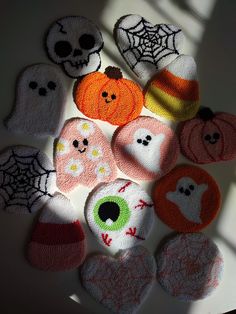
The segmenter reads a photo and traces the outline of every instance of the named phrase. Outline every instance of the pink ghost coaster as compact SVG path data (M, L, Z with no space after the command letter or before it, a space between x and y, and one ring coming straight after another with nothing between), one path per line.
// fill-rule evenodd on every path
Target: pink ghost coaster
M116 131L113 136L112 145L114 155L118 166L126 175L139 180L147 180L158 179L167 173L175 166L179 153L179 145L177 137L171 128L154 118L143 116L141 116Z
M114 180L116 177L116 166L110 145L110 144L98 126L90 120L79 118L72 118L74 119L67 120L62 130L59 138L55 146L55 162L57 174L57 185L61 191L68 192L75 188L79 184L89 187L93 187L100 182L108 182Z

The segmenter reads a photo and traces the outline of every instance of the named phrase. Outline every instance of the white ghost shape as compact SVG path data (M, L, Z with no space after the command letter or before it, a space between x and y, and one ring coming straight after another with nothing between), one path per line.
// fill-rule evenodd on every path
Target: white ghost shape
M162 133L155 135L147 129L141 128L135 131L133 138L133 143L125 145L125 150L135 159L147 170L154 173L160 173L161 169L160 168L160 147L163 142L165 138L165 134Z
M166 198L177 206L184 217L190 221L199 224L203 223L200 217L201 211L201 202L203 193L208 189L208 184L197 184L192 178L188 177L183 177L178 180L176 187L176 191L167 193Z

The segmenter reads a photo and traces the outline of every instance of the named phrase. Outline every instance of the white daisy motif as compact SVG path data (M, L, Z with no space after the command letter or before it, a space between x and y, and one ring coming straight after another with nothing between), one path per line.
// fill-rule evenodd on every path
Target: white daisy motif
M111 174L111 170L108 164L109 163L99 163L95 170L95 174L96 173L98 179L101 180L106 177L107 177Z
M60 138L57 143L56 146L56 155L60 156L64 155L68 153L70 149L69 147L69 143L66 139Z
M87 155L88 159L93 160L91 161L95 161L99 159L103 156L102 148L99 146L91 146L88 151Z
M78 131L79 131L82 136L87 137L94 133L94 127L92 123L88 121L82 120L84 121L79 122L77 126Z
M65 168L65 172L72 175L74 177L76 177L80 175L84 170L84 168L82 162L78 160L76 160L72 158L72 160L71 158Z

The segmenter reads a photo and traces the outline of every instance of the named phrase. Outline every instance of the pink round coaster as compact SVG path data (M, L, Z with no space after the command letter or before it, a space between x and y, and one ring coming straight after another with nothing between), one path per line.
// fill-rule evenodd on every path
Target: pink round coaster
M158 179L167 173L175 166L179 153L179 145L177 137L171 128L154 118L143 116L141 116L116 131L113 136L112 145L113 152L118 166L126 175L139 180L147 180Z

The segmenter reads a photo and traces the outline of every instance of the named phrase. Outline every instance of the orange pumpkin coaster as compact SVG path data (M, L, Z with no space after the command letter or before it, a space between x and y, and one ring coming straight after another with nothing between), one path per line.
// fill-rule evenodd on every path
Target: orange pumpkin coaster
M157 182L153 192L153 197L156 213L163 222L173 229L180 232L195 232L200 230L207 226L215 217L220 208L221 200L221 196L219 188L214 179L204 170L198 167L189 165L183 165L175 168L167 175Z
M90 118L103 120L115 125L123 125L133 120L139 116L142 109L144 100L142 90L137 84L130 80L123 78L122 74L119 68L109 66L106 68L104 73L99 72L95 72L88 75L79 83L75 90L74 100L79 110L85 115Z

